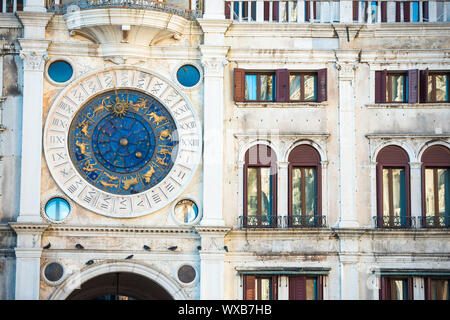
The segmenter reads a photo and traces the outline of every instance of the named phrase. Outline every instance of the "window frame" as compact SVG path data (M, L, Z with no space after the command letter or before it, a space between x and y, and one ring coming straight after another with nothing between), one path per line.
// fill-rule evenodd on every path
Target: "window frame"
M386 74L386 103L408 103L408 96L409 92L408 87L408 72L406 71L391 71L393 72L388 71ZM402 76L404 77L403 84L403 97L402 101L393 101L392 98L392 84L391 77L393 77L394 76Z
M270 180L272 191L272 197L271 201L272 205L272 215L268 216L269 220L269 224L267 227L275 227L278 225L277 220L277 161L275 153L269 146L262 144L258 144L249 148L246 152L244 165L243 169L244 173L243 180L243 194L244 198L243 205L243 227L265 227L262 223L261 204L262 203L261 194L260 168L270 168ZM260 187L257 187L257 197L258 204L257 206L258 210L256 215L257 217L257 225L248 225L248 168L258 168L258 174L257 183ZM265 149L266 155L268 151L270 151L271 161L269 164L263 164L259 162L259 156L256 163L250 163L249 154L253 148L257 148L257 153L261 147Z
M291 150L288 159L289 163L288 168L288 226L296 226L293 223L293 189L293 168L315 168L316 172L316 192L315 196L316 206L316 211L313 217L317 217L317 222L315 218L314 226L320 226L322 223L321 216L322 218L322 183L321 160L319 152L312 146L304 144L300 144ZM302 181L302 199L305 200L305 186L303 178ZM306 219L307 215L301 214L302 224L306 224ZM302 207L305 207L305 201L302 201ZM300 157L295 152L301 153Z
M261 275L255 274L253 275L249 274L247 275L243 275L243 300L256 300L263 301L260 300L261 296L261 279L269 279L271 286L271 290L269 296L272 298L268 300L278 300L278 275ZM253 281L253 299L249 299L247 294L248 286L248 281Z
M307 274L303 275L292 275L288 276L288 284L289 288L288 293L288 300L308 300L306 296L306 280L308 279L312 279L316 280L315 292L314 295L317 296L317 299L309 299L312 300L323 300L323 280L324 276L322 275L310 275ZM305 281L304 292L301 293L304 294L305 299L294 299L296 295L295 290L292 286L293 285L296 278L300 280L304 280Z
M288 93L287 102L318 102L318 72L316 71L293 71L289 70L288 73ZM314 99L312 100L305 100L304 95L305 88L304 81L304 76L313 76L314 78ZM300 76L300 99L298 100L291 99L290 76Z
M450 300L450 278L447 276L428 276L430 277L425 277L424 279L425 287L424 285L425 296L425 300L432 300L431 297L431 280L445 280L448 282L447 286L447 300Z
M376 179L377 189L377 221L376 226L380 228L398 227L403 228L412 228L410 217L411 215L410 205L411 201L410 180L410 172L409 157L406 151L402 148L396 145L389 145L382 148L379 152L377 156ZM379 221L385 217L383 213L383 195L384 191L383 174L383 169L405 169L405 175L404 181L405 185L405 214L404 219L407 225L400 224L400 226L395 226L395 215L392 215L393 212L390 207L389 224L386 226L383 219L381 224ZM400 221L402 221L402 216L400 216ZM391 154L396 153L394 157ZM403 152L403 156L399 154Z
M421 180L422 180L422 227L440 227L439 218L439 206L435 204L440 200L436 196L437 190L436 186L437 182L436 175L437 169L446 169L450 171L450 160L443 153L450 151L446 146L438 144L429 147L424 151L421 158L422 164ZM435 210L434 214L435 220L433 225L427 225L426 222L426 179L426 169L433 169L433 186L435 206ZM447 216L448 218L445 224L446 227L450 226L450 216ZM429 152L433 152L431 159L427 159Z
M427 74L426 83L422 84L425 86L425 90L427 91L427 103L450 103L450 98L448 93L447 96L447 100L443 101L437 101L436 98L436 76L443 75L447 76L446 87L447 93L449 89L449 85L450 71L432 71L428 70ZM432 89L430 93L428 86L428 83L430 76L432 79Z
M391 293L391 286L392 280L398 280L407 281L407 288L408 292L407 293L408 297L407 300L414 300L413 283L413 276L399 275L397 276L381 276L380 280L381 284L379 291L379 300L392 300Z
M244 74L244 98L244 102L276 102L276 72L274 71L251 71L253 70L248 71L246 70ZM256 95L257 99L255 100L249 100L245 99L245 95L246 85L245 77L248 75L256 75L257 79L256 83L257 89ZM261 76L263 76L264 75L272 75L272 99L270 100L261 100Z

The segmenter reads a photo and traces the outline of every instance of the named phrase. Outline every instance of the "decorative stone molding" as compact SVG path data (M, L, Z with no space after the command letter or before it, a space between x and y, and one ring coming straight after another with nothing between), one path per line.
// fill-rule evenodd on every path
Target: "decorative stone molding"
M19 249L27 250L34 249L38 250L42 250L41 245L41 237L43 232L48 228L49 224L35 223L30 223L10 222L9 224L16 233L18 237L17 238L17 242L16 251Z
M45 51L39 51L41 52L33 51L26 51L22 50L21 52L20 50L20 56L24 63L24 71L38 71L43 72L44 70L45 61L47 57L47 52Z
M230 227L224 227L216 226L212 227L206 226L197 226L195 228L198 233L201 237L201 252L203 253L207 252L211 253L213 252L217 253L218 252L224 252L224 238L231 229Z
M227 46L209 46L201 45L200 50L202 55L201 62L204 69L204 77L223 77L224 66L228 64L226 57L229 47Z

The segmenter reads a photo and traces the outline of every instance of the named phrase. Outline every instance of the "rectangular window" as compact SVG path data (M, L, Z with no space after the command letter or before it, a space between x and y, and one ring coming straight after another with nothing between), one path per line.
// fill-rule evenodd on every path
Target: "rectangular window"
M307 276L299 275L297 276L289 276L289 300L323 300L322 276Z
M244 275L244 300L277 300L277 276L268 276L248 275Z
M450 281L449 279L441 278L426 278L425 281L425 293L426 291L425 298L427 300L450 300Z
M288 22L288 16L289 10L288 5L289 7L289 2L287 1L281 1L279 6L280 6L279 12L280 22Z
M446 226L450 225L450 187L449 168L425 168L425 203L426 225L431 226Z
M317 73L290 73L289 78L289 101L317 101Z
M377 21L377 5L378 3L376 1L372 1L371 4L370 8L371 12L371 21L372 23L376 23Z
M292 167L292 214L290 218L290 225L302 225L307 226L309 225L314 226L317 218L317 175L315 167Z
M298 11L297 6L297 2L289 2L289 21L292 22L297 22Z
M245 73L245 101L274 101L275 97L275 73Z
M408 77L406 73L387 73L386 80L386 102L408 102Z
M449 86L449 73L428 72L427 83L428 92L427 96L428 102L449 102L448 88Z
M417 1L413 1L412 4L412 22L419 22L419 2Z
M247 167L247 215L244 222L245 226L270 226L275 223L272 219L273 213L272 214L273 202L273 187L271 171L271 167Z
M383 200L382 204L383 210L382 226L404 226L406 223L406 204L405 181L405 168L383 168L382 172Z
M413 300L413 277L391 277L381 276L380 300Z

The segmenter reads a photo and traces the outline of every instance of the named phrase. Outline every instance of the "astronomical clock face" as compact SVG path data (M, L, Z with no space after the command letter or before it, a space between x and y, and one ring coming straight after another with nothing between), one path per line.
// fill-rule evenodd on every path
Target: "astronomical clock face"
M140 70L130 69L115 69L93 74L82 79L63 91L51 107L46 123L44 147L47 163L53 177L68 196L86 208L101 214L114 217L136 217L156 211L166 205L178 196L189 182L197 166L201 152L201 129L194 110L180 92L161 77Z

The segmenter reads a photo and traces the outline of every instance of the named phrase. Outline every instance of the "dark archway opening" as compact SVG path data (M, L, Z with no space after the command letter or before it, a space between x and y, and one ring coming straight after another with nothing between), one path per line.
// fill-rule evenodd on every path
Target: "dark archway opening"
M162 287L154 281L140 275L126 272L121 272L119 273L112 273L104 274L89 280L82 284L80 288L73 291L66 300L173 300L172 296Z

